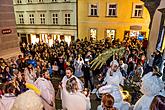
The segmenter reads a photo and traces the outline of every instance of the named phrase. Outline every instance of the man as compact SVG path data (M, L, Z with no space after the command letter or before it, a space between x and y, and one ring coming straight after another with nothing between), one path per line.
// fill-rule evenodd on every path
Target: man
M127 77L127 73L128 65L124 63L122 59L119 61L120 69L120 70L123 76L126 77Z
M78 91L82 91L83 90L82 83L77 77L73 75L73 69L69 67L67 67L66 70L66 74L63 78L61 84L60 83L59 87L61 90L62 105L63 109L66 110L66 105L65 104L66 100L66 96L65 92L62 91L66 91L66 82L70 79L74 77L75 77L78 84Z
M41 91L41 96L45 110L55 110L55 91L53 86L50 80L50 78L48 70L43 70L43 74L36 80L34 84L35 84L37 88Z

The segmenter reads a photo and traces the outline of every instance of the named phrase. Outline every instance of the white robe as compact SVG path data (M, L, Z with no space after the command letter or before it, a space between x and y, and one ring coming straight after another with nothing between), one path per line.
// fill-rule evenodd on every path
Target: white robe
M51 82L51 81L48 80L44 78L38 78L35 82L36 87L41 91L41 95L43 103L45 110L55 110L55 91L53 86Z
M5 94L5 96L4 94L0 100L0 104L1 102L2 106L0 106L0 110L11 110L11 109L13 106L14 102L16 98L14 95L10 94Z
M91 109L91 105L89 97L87 97L83 94L80 92L73 93L69 93L65 90L63 90L63 94L65 94L66 95L65 100L65 108L68 110L90 110Z
M68 96L64 93L67 93L63 91L66 91L66 84L69 79L65 76L64 76L62 80L62 86L61 93L62 105L63 109L66 109L65 105L67 104L65 104L66 100L66 96ZM82 83L76 76L72 75L71 78L75 77L77 82L78 82L78 86L79 90L77 91L82 91L83 89Z
M134 110L151 110L149 109L153 99L156 95L161 95L159 94L163 95L162 91L164 88L164 84L161 80L161 79L156 76L152 76L153 73L151 72L147 74L142 78L142 82L141 91L144 95L137 101L134 107Z
M106 82L106 85L100 88L99 87L99 91L98 89L99 93L109 93L113 96L115 101L114 106L115 107L120 110L128 110L129 108L129 104L123 101L123 97L120 89L120 85L119 87L120 84L123 85L123 81L124 79L120 71L119 70L115 72L114 71L112 76L109 75L109 73L111 70L109 69L106 74L106 76L103 83L105 84Z

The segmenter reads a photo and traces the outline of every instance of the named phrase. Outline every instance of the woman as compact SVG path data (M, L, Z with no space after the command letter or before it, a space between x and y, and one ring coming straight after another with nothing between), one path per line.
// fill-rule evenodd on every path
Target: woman
M91 106L90 104L89 93L87 93L89 94L85 96L84 94L78 91L78 85L76 79L77 78L72 77L74 78L69 79L66 84L66 91L64 88L63 92L65 92L66 96L66 104L65 102L66 106L66 109L69 110L90 110Z
M97 110L117 110L114 106L113 108L114 104L114 100L113 96L107 93L103 95L102 100L102 104L98 106Z

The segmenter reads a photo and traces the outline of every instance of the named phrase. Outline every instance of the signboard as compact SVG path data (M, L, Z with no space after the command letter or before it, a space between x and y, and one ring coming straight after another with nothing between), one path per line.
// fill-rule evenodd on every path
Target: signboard
M2 32L2 34L9 34L13 31L10 29L3 29Z
M142 30L142 26L134 25L132 26L130 26L130 30Z

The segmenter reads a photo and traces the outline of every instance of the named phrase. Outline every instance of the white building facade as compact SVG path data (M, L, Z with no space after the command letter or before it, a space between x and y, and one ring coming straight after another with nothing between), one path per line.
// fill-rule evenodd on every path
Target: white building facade
M76 0L13 0L17 27L17 32L20 39L20 41L27 43L33 43L33 44L37 42L42 41L49 44L50 45L52 45L55 40L59 40L59 41L63 40L69 43L69 42L77 39L77 8L77 4Z

